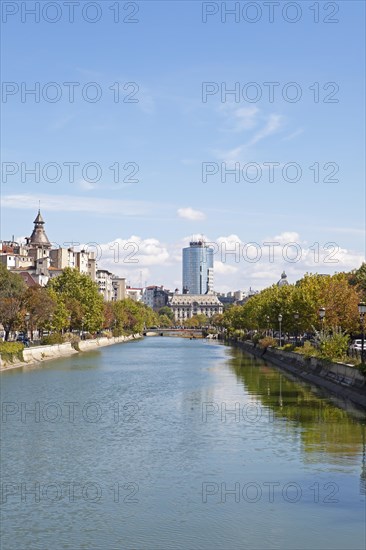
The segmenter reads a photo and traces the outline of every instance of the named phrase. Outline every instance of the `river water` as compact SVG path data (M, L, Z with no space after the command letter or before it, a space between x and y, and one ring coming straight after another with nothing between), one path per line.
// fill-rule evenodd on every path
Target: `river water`
M364 413L354 409L346 411L316 389L293 379L269 364L237 349L206 341L156 337L104 348L98 351L1 374L2 422L2 550L64 549L199 550L220 549L363 550L365 546L365 504L366 482Z

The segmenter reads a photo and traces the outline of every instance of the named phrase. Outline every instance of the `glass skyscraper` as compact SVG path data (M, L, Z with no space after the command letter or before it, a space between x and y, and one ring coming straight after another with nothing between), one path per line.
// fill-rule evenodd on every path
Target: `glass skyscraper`
M195 242L190 242L190 246L183 249L183 293L196 294L205 294L208 292L213 290L213 249L208 246L204 241L199 241Z

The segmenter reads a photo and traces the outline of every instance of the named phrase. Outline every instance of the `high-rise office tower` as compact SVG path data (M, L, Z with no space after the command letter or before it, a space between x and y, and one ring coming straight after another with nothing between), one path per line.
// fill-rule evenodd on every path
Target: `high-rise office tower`
M196 294L205 294L213 290L213 249L208 246L204 241L191 241L189 247L183 249L183 293Z

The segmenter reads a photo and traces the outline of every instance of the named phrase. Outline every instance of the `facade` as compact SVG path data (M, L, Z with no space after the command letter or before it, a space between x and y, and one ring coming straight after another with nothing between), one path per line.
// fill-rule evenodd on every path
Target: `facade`
M106 270L97 270L96 275L96 281L98 286L99 292L103 297L104 301L111 301L114 295L114 291L112 282L113 274Z
M213 249L208 246L204 241L191 241L190 246L183 249L183 293L187 293L197 295L205 294L213 290Z
M106 270L96 270L96 281L98 285L99 292L103 297L104 301L113 301L122 300L126 298L126 282L125 278L118 277L114 275L110 272Z
M94 282L96 279L96 264L94 252L87 252L84 250L76 251L72 248L61 248L50 250L51 266L56 269L64 269L67 267L76 269L81 273L88 274Z
M126 298L129 298L137 302L142 301L143 291L143 289L141 288L135 288L128 286L126 288Z
M169 291L163 288L163 286L147 286L144 290L142 297L143 303L150 307L155 311L157 311L163 307L167 305L169 299L170 293Z
M183 294L174 294L169 303L168 304L171 308L174 314L175 321L179 321L183 324L186 319L189 319L196 315L202 314L209 318L217 314L223 314L223 306L216 295L212 294L199 295Z
M93 281L97 282L100 290L106 300L124 299L125 295L125 278L116 277L105 270L101 270L97 281L97 266L94 252L88 252L84 250L76 251L72 248L53 248L45 231L45 223L39 209L34 224L34 228L31 236L26 238L26 244L20 244L15 242L13 237L12 241L0 241L0 263L4 264L8 270L21 275L29 287L35 284L45 287L50 278L60 276L66 267L77 269L80 273L87 274Z
M115 276L112 276L113 297L111 301L115 301L122 300L126 298L126 279L124 278L119 277Z

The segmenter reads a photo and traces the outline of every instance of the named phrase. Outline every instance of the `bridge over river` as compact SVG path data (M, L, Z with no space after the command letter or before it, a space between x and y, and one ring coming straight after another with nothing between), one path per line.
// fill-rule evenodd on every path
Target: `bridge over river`
M148 329L142 334L145 336L176 336L190 338L202 338L207 333L202 329L177 328L159 328L155 329Z

